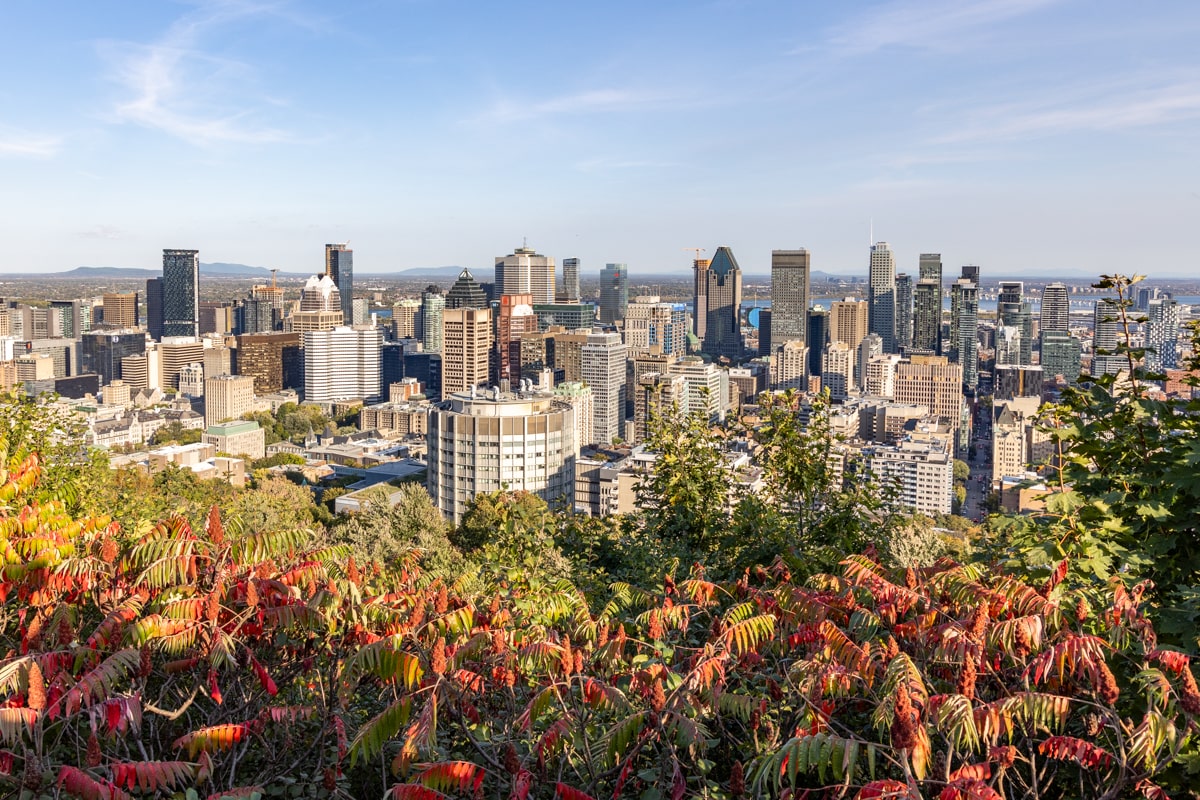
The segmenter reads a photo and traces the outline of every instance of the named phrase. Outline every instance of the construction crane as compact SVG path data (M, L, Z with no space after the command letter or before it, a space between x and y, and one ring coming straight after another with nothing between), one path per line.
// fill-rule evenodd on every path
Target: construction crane
M279 269L275 268L270 269L272 277L271 288L277 288L276 275Z
M684 247L686 248L681 248L685 251L689 251L694 253L694 260L697 261L701 260L701 253L706 252L705 248Z

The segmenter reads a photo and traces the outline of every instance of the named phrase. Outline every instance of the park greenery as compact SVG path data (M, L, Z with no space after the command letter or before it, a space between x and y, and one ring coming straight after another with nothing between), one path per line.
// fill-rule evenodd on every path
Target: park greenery
M640 515L596 519L549 507L533 494L510 492L479 496L458 527L447 525L420 484L375 487L359 513L333 519L308 486L263 463L241 491L173 468L154 475L118 470L78 446L70 418L29 403L0 404L0 688L0 792L15 797L135 798L642 798L1159 798L1188 796L1200 778L1200 695L1189 659L1197 655L1200 403L1152 398L1127 340L1132 375L1091 381L1043 413L1061 452L1055 492L1039 515L991 518L987 526L902 514L853 462L836 470L822 400L806 407L794 393L765 398L755 415L722 425L669 412L659 416L649 441L659 465L640 487ZM762 474L757 493L721 454L731 438L742 441ZM1126 298L1130 281L1113 277L1110 287Z

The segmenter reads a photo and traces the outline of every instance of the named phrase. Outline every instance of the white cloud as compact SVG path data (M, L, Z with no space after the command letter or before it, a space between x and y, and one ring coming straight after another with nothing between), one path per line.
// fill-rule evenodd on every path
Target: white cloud
M827 44L846 54L863 54L890 47L943 51L959 50L970 46L968 38L1004 21L1037 11L1061 0L953 0L919 1L906 0L886 5L834 29L827 38Z
M1117 130L1161 125L1200 118L1200 83L1179 83L1160 87L1118 87L1091 93L1091 97L1080 98L1083 93L1077 92L1064 96L1022 103L1010 103L977 109L967 115L970 121L967 125L936 139L938 144L953 144L1038 138L1085 131Z
M155 129L201 147L225 143L270 143L290 139L288 132L260 121L258 108L283 104L267 94L257 98L244 89L253 82L254 70L245 63L206 52L203 48L205 37L224 26L261 16L280 16L295 24L302 23L281 4L267 4L220 0L179 18L158 41L150 44L109 43L102 48L114 64L114 79L128 90L131 97L116 104L112 112L116 119Z
M663 94L636 90L618 89L588 90L538 101L518 102L506 99L497 102L484 116L487 120L495 122L516 122L553 116L606 113L620 113L643 110L659 105L673 99Z
M57 154L61 145L61 138L57 137L38 135L4 128L0 128L0 157L51 158Z

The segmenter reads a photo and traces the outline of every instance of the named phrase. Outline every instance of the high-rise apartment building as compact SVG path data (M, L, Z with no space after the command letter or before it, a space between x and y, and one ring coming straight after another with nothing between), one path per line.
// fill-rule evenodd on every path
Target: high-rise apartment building
M855 384L860 392L866 391L866 384L867 366L872 359L884 354L882 337L875 333L868 333L859 344L856 355L855 378Z
M788 341L808 341L807 316L811 300L810 294L810 253L805 249L792 250L773 250L771 256L771 310L770 349L775 350Z
M163 276L162 280L163 322L162 337L198 336L198 306L199 259L197 250L183 250L163 249Z
M234 309L234 334L268 333L274 331L276 312L270 300L247 298L240 301Z
M887 242L879 242L872 246L870 256L868 293L869 315L868 330L881 336L885 353L896 353L896 295L894 254Z
M555 299L555 278L556 269L554 259L537 253L532 249L524 246L516 249L511 255L495 258L495 290L498 295L507 294L532 294L535 303L553 303Z
M1115 298L1103 298L1095 302L1094 311L1093 357L1090 373L1095 376L1118 373L1122 369L1128 369L1128 355L1116 353L1118 346L1122 341L1122 328L1120 320L1120 308Z
M968 280L979 286L981 279L981 268L976 265L963 265L961 268L961 278Z
M441 351L443 340L443 322L445 310L445 297L437 286L430 285L421 294L421 326L420 337L422 341L424 351L432 353Z
M964 382L962 365L950 363L947 358L939 356L912 356L909 360L900 362L896 368L894 400L899 403L928 406L932 415L937 416L953 430L957 430L961 424L963 400L962 391Z
M949 361L961 365L963 386L972 390L978 386L978 285L967 278L960 278L951 286L951 317L949 351L948 355ZM971 268L978 274L978 267L963 267L964 272Z
M823 354L821 379L823 388L829 391L830 399L834 401L844 401L849 395L854 385L855 359L856 349L850 347L847 342L834 340L827 345Z
M436 507L454 524L458 523L477 494L504 491L526 491L538 495L552 507L574 508L575 463L580 446L575 437L574 411L569 403L548 393L462 393L448 398L446 403L430 412L427 435L428 455L427 488ZM451 315L472 311L458 308L447 313Z
M1179 365L1178 352L1178 342L1180 330L1180 307L1177 301L1167 298L1150 299L1147 304L1147 315L1145 368L1152 373L1161 373L1167 370L1177 369Z
M563 302L574 303L580 301L579 258L563 258L563 283L561 295L557 298Z
M1023 281L1001 281L997 307L999 321L1003 325L1018 329L1020 333L1019 348L1016 354L1017 361L1008 362L1023 365L1032 365L1032 345L1033 333L1032 312L1030 303L1024 299Z
M204 394L205 402L205 426L209 427L225 421L239 419L253 408L255 396L254 389L254 377L247 375L226 375L209 376L205 378Z
M130 293L111 293L105 292L102 299L104 323L106 327L118 329L133 328L138 327L138 296L136 292Z
M382 396L380 381L380 354L382 343L382 330L375 326L341 327L325 331L311 331L303 333L304 353L304 384L306 401L320 403L342 400L360 399L367 403L379 402Z
M834 342L844 342L853 350L857 350L859 344L868 332L868 302L847 298L842 301L834 301L831 305L829 320L829 341Z
M441 343L442 365L441 397L448 398L454 393L471 391L472 387L485 388L489 383L491 354L494 342L493 318L491 309L454 308L442 311L442 339Z
M609 325L625 318L628 302L628 269L627 264L607 263L600 273L600 295L599 314L600 322Z
M668 375L682 377L684 381L684 391L680 404L680 411L685 414L699 414L708 420L717 421L723 419L729 405L729 386L728 371L710 362L706 362L698 356L687 356L669 363L666 371Z
M942 262L940 253L923 253L919 255L918 276L918 280L935 280L940 288L942 281Z
M1069 333L1070 306L1067 287L1062 282L1055 282L1047 285L1042 292L1040 312L1040 331L1043 335L1050 332L1065 334Z
M896 347L898 351L908 352L912 347L914 320L914 283L912 277L904 272L896 275L895 283L896 291Z
M581 366L582 378L593 391L593 435L597 443L609 444L622 435L626 401L626 362L627 348L618 333L594 333L588 334L581 352Z
M164 311L163 307L164 299L163 282L162 278L150 278L146 282L147 330L151 338L156 341L163 337L164 319Z
M942 288L940 282L933 279L922 279L917 282L914 292L913 333L910 352L922 354L939 354L942 349L941 334L942 324Z
M1082 348L1081 341L1068 333L1042 332L1041 339L1041 363L1044 379L1052 380L1061 375L1071 386L1076 383L1081 371L1081 356Z
M720 246L706 269L705 313L707 318L702 348L704 352L716 358L724 357L736 363L743 357L744 348L741 331L740 314L742 295L742 273L729 246Z
M795 389L801 391L807 391L807 385L809 358L809 349L804 341L792 339L784 342L773 355L776 361L775 379L772 388L778 390Z
M392 314L393 338L398 339L417 339L417 318L421 308L421 301L405 297L393 305Z
M482 288L468 269L463 269L455 282L445 296L445 305L446 309L471 308L489 308L489 303Z
M347 244L325 244L325 273L335 284L339 292L340 308L343 320L348 324L353 320L353 253Z

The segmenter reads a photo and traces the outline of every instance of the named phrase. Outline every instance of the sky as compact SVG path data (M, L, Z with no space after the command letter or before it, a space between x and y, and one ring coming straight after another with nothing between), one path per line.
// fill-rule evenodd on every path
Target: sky
M350 241L358 274L456 264L484 270L523 243L554 258L580 257L585 275L618 261L636 273L686 273L695 248L732 247L745 273L767 273L772 249L809 248L814 270L865 275L871 238L890 242L900 270L915 273L919 252L941 252L948 272L965 263L981 264L985 275L1092 275L1115 272L1200 278L1200 47L1200 4L1192 0L891 0L879 2L720 0L713 2L461 2L438 0L43 2L16 0L0 5L0 230L9 244L0 257L0 274L59 271L82 265L158 267L162 248L199 249L202 262L235 262L299 272L323 269L323 243Z

